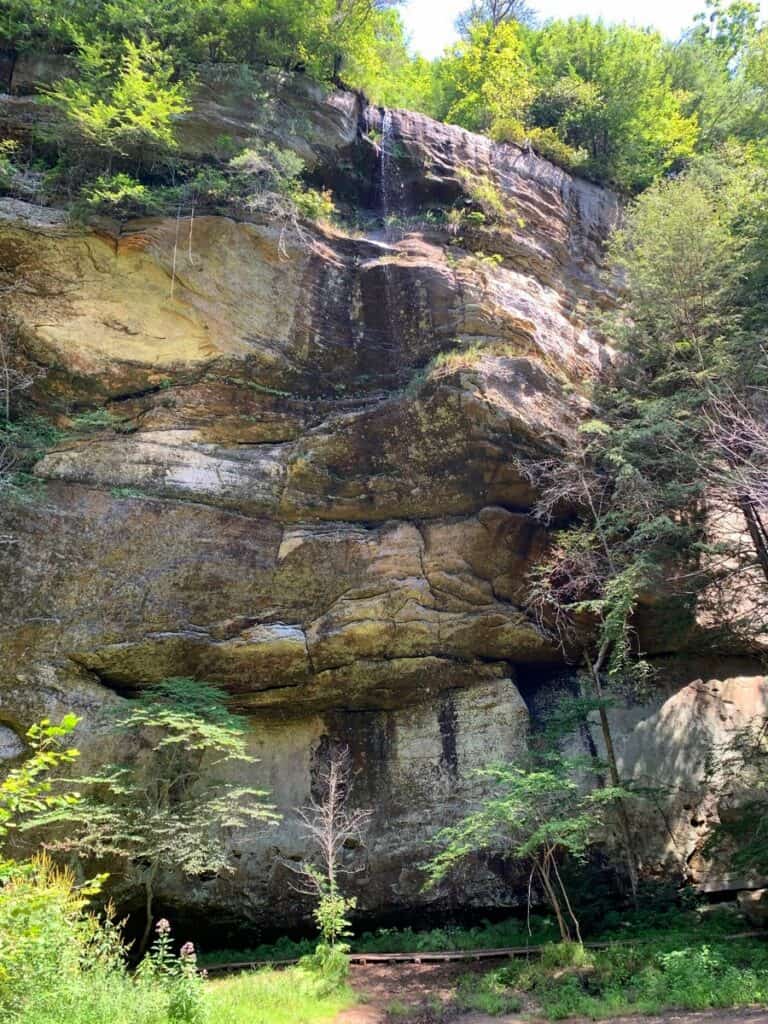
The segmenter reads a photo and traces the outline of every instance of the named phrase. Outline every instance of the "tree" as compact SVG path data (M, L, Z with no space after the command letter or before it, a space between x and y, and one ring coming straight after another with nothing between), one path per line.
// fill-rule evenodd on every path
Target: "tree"
M768 81L759 71L764 34L758 31L759 5L738 1L727 4L721 0L706 0L707 11L696 16L695 24L670 51L668 59L674 87L683 93L685 113L695 116L699 125L698 149L705 152L730 137L746 139L759 137L765 129L765 91Z
M431 112L433 104L433 80L431 63L423 58L411 56L404 25L398 11L394 9L376 11L371 22L364 32L359 33L349 48L342 64L341 73L346 82L363 91L372 101L384 106Z
M503 120L508 125L514 121L522 134L522 122L533 95L530 70L520 26L513 22L503 22L495 27L490 23L478 22L472 25L467 38L450 49L437 67L437 84L440 95L439 116L473 131L493 131L494 125Z
M291 862L285 863L298 877L297 890L316 899L318 903L314 915L320 931L323 944L332 950L347 933L348 927L347 915L356 906L356 900L345 895L342 890L341 877L355 872L344 862L344 849L352 845L359 846L371 818L371 811L366 809L352 810L349 806L352 772L351 757L348 747L331 747L327 758L318 771L315 786L316 791L308 804L297 812L302 830L312 849L312 857L297 865Z
M64 79L44 92L45 100L64 114L75 135L106 154L109 160L115 154L140 157L144 148L172 149L176 145L174 119L188 109L185 86L174 80L173 62L157 43L142 39L137 43L126 38L117 57L112 56L103 41L87 42L80 38L77 56L78 77Z
M534 882L539 884L556 917L562 941L581 940L579 924L560 871L563 855L584 859L591 843L596 840L603 817L602 805L618 795L612 790L605 789L583 794L574 776L580 764L553 754L525 768L503 764L489 766L477 772L478 777L489 780L496 793L483 800L480 807L457 824L441 830L433 840L445 848L426 865L430 885L436 885L461 862L482 852L503 856L527 863L529 867L528 904Z
M742 511L759 560L765 558L756 510L765 507L761 485L764 390L768 381L768 354L760 336L765 312L760 309L765 287L766 257L764 253L766 174L751 167L742 150L725 151L722 163L703 162L674 182L656 187L638 200L624 228L611 243L614 265L624 273L628 291L618 335L631 358L615 377L616 385L608 396L613 414L622 425L621 450L611 456L639 474L669 523L694 525L690 511L724 495L729 505ZM697 545L701 539L692 528L688 540Z
M53 812L41 820L45 824L65 823L67 836L49 840L52 849L70 850L81 857L120 863L129 886L143 890L145 923L139 950L143 954L151 935L156 891L161 870L170 867L189 877L230 870L227 837L253 825L263 826L277 817L264 801L264 791L230 781L231 769L256 763L246 752L245 720L227 710L225 693L215 687L188 679L174 678L148 688L139 697L121 704L111 724L116 739L122 737L131 751L140 751L126 764L110 764L100 774L77 779L84 795L78 804Z
M707 506L718 459L711 442L711 399L724 380L736 380L737 362L731 339L740 327L736 299L743 273L742 246L729 221L730 202L698 173L654 186L635 202L610 244L611 269L624 286L623 305L607 327L624 353L600 377L591 393L596 415L568 433L562 455L528 462L521 467L540 492L535 515L555 528L551 548L533 574L531 609L542 627L556 639L568 660L583 668L582 682L597 704L611 787L621 784L605 700L614 694L641 693L652 670L641 651L637 623L650 594L663 611L664 627L671 633L688 631L696 598L712 579L712 560L701 560L710 546L705 533ZM632 889L637 889L637 863L629 817L620 799L615 806Z
M693 153L697 135L696 119L683 113L682 96L675 91L667 67L665 46L659 34L622 25L610 25L584 18L549 23L531 37L532 58L537 71L538 93L531 108L529 123L536 127L553 129L573 150L585 150L588 157L583 169L594 177L627 191L639 190Z
M472 4L456 18L456 27L463 37L468 38L474 25L478 23L488 22L495 28L505 21L514 21L530 27L534 24L536 15L534 9L523 0L473 0Z

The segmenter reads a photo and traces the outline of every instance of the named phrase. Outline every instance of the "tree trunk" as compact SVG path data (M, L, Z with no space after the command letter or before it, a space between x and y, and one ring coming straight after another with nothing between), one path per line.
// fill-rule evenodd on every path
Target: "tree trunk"
M139 943L138 950L139 958L143 958L149 946L152 931L153 919L154 887L158 867L156 863L153 863L147 876L144 883L145 895L145 926Z
M755 551L763 573L768 581L768 532L753 501L746 495L739 495L738 504L744 516Z
M549 869L546 858L542 863L536 861L536 867L547 897L555 913L562 942L570 942L572 937L569 930L555 889L551 882L549 875Z
M602 703L603 693L600 677L600 670L606 655L605 648L602 648L594 664L586 651L584 655L588 667L594 694L600 702L599 711L600 723L605 747L609 773L612 786L618 788L621 784L611 730L606 710ZM637 858L635 853L630 824L624 800L619 797L616 802L620 830L622 834L625 856L634 906L638 907L638 881Z

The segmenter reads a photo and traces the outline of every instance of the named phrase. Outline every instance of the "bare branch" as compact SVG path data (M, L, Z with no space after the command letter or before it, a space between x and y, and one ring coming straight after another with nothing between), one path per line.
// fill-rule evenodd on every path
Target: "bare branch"
M301 828L312 850L310 858L302 862L282 861L298 878L293 888L306 895L319 896L325 891L333 893L338 890L339 875L356 873L361 867L351 867L343 863L343 851L345 847L362 845L364 834L370 822L372 811L368 809L351 809L348 804L353 774L349 747L333 747L327 760L319 770L316 781L316 792L305 806L296 810Z

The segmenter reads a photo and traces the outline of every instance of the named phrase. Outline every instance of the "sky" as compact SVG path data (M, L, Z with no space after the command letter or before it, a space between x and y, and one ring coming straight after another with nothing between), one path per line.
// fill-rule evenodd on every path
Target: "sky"
M529 0L540 19L563 18L580 15L601 16L607 21L625 21L644 26L649 25L658 29L668 38L676 38L684 28L689 26L695 14L704 8L704 0ZM469 5L469 0L408 0L400 10L411 37L412 49L429 59L436 56L455 39L454 21L458 13ZM763 17L768 16L768 0L762 0Z

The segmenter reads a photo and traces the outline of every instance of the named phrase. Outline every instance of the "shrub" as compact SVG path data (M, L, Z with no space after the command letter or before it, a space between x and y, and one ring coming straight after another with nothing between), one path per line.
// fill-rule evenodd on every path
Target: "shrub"
M546 969L573 967L581 968L593 965L593 958L581 943L575 942L562 942L558 943L548 943L543 946L541 952L541 968Z
M323 980L322 991L330 993L340 988L345 983L349 973L348 946L341 944L332 945L326 942L320 942L316 947L313 953L302 958L300 962L301 966L319 976Z
M480 175L474 174L460 167L458 175L468 196L478 206L487 219L494 220L501 220L507 215L510 204L505 198L498 186L488 178Z
M645 944L616 946L591 954L569 943L547 947L540 961L529 964L514 964L496 971L497 980L509 989L530 992L549 1020L579 1015L598 1018L631 1013L656 1013L672 1008L692 1010L744 1006L764 1002L768 996L768 954L758 942L694 942L692 932L687 943L670 939L665 932L658 932Z
M76 212L103 213L118 217L127 217L159 212L160 206L158 199L151 189L125 173L99 175L94 181L83 185L79 201L76 205Z
M4 139L0 141L0 188L7 189L11 184L14 175L17 169L14 163L14 159L18 146L16 141L9 139Z
M143 38L138 42L123 38L120 52L111 51L104 40L89 42L80 38L76 58L78 77L65 78L44 91L45 100L64 115L76 139L110 154L132 155L148 147L163 150L175 148L175 119L188 109L186 87L175 79L175 71L169 56L158 43Z
M78 888L72 874L53 865L45 856L31 864L8 867L0 895L0 1017L18 1024L151 1024L201 1024L204 1019L204 991L191 946L182 947L181 956L172 954L169 930L162 934L134 977L126 969L126 950L117 927L107 917L101 920L87 911L86 898L93 890Z
M312 220L330 219L336 211L331 191L307 188L301 178L304 171L304 161L292 151L270 143L259 148L255 147L245 150L230 161L229 166L237 175L241 196L249 207L284 217L300 216Z
M493 1016L520 1011L522 1005L520 998L505 985L498 971L491 971L482 975L467 975L460 980L457 993L458 1003L461 1009L478 1011Z
M308 188L306 189L297 189L292 193L292 197L298 211L302 216L310 220L330 220L336 212L336 208L332 193L327 189L319 190Z

